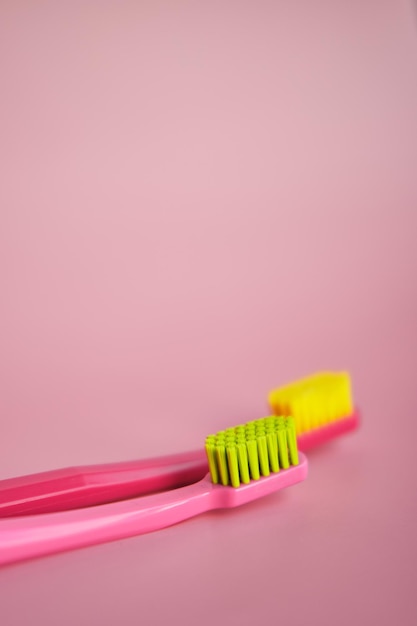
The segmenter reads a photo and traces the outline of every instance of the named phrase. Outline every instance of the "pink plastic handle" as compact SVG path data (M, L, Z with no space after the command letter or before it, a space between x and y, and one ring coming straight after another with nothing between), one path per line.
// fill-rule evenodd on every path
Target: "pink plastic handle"
M208 510L213 502L210 498L211 492L211 484L203 479L196 484L173 491L144 497L139 501L135 499L65 512L15 518L0 521L0 565L59 551L67 550L153 531Z
M195 484L168 492L120 502L65 512L5 519L0 521L0 564L4 564L56 552L123 538L153 531L169 526L214 508L237 506L291 485L307 477L307 459L300 453L298 465L271 475L237 488L214 485L208 475Z
M299 450L305 452L311 449L322 445L340 436L358 428L360 422L359 417L359 412L357 409L352 415L335 421L302 434L298 435L297 440Z
M61 511L118 501L125 499L191 484L203 478L208 471L208 467L204 449L195 451L150 459L120 463L67 468L0 481L0 518L4 517Z

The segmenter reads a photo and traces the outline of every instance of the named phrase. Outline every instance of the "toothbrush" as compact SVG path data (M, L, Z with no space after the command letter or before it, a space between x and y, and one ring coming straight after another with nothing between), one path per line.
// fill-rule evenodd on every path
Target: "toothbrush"
M196 483L170 491L82 509L0 520L0 565L49 554L150 532L161 529L212 509L236 507L304 480L307 475L307 460L297 449L294 420L290 418L279 418L269 417L220 432L207 438L205 446L210 473Z
M208 471L207 455L203 449L173 455L136 461L67 468L0 481L0 518L5 517L54 512L107 503L183 486L201 480ZM298 449L304 452L358 427L359 415L353 406L349 377L347 373L320 373L275 390L269 394L269 403L274 414L294 415L297 433Z
M306 451L316 446L321 445L338 436L356 429L359 424L359 412L353 406L350 378L348 372L321 372L270 392L268 397L270 408L275 415L290 415L294 417L296 426L298 445L300 450Z

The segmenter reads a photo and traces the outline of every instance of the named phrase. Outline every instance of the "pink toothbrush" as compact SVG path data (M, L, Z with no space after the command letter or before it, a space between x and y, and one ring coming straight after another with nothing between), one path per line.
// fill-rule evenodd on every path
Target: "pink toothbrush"
M269 420L257 420L245 426L237 427L208 438L206 444L210 473L196 483L170 491L98 506L40 515L32 515L0 520L0 565L20 560L145 533L160 529L213 509L235 507L299 482L307 477L307 460L302 454L298 455L293 419L269 418Z

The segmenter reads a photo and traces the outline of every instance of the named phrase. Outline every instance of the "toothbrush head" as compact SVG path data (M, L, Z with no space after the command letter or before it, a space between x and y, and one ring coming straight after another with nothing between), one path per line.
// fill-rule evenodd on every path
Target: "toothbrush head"
M211 479L214 484L229 485L236 488L243 484L249 484L251 480L258 481L261 477L268 477L272 473L277 473L282 469L287 469L291 466L297 466L299 462L295 423L292 417L278 417L272 416L249 422L217 433L207 437L205 445Z
M299 449L304 451L314 446L325 442L341 434L357 428L359 421L358 411L354 407L352 396L350 378L348 372L321 372L270 392L268 398L270 407L275 414L282 415L292 415L294 419Z

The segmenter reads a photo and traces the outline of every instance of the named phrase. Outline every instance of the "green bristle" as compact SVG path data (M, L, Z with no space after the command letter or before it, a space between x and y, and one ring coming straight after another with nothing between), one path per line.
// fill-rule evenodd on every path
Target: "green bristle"
M275 473L279 471L279 462L278 451L277 438L274 430L273 430L267 434L267 442L269 458L269 462L271 471Z
M219 474L221 483L225 486L229 484L229 475L227 461L226 450L224 442L218 442L216 446L216 457Z
M240 487L240 482L238 462L237 452L235 443L229 443L226 450L227 454L228 467L229 471L231 485L234 487Z
M262 434L258 434L257 440L258 448L258 454L261 473L264 477L270 475L269 461L267 443L266 436L262 430Z
M205 445L209 468L213 484L217 484L219 481L219 477L217 468L216 457L215 438L211 439L208 437L206 440L206 445Z
M275 420L267 422L265 429L267 433L271 432L275 432Z
M298 454L294 420L290 418L275 417L274 416L252 421L247 424L228 429L207 437L205 446L212 482L216 484L220 482L224 486L231 485L236 488L253 480L258 480L262 476L268 476L271 472L275 473L290 466L298 464Z
M298 465L298 452L296 434L296 428L294 419L291 417L286 418L286 429L287 441L290 459L292 465Z
M249 466L248 459L248 455L246 443L245 441L241 442L238 442L237 447L239 466L239 470L240 476L242 483L246 484L250 482Z
M255 480L258 480L260 476L258 455L257 442L255 436L247 440L247 445L249 466L251 478Z
M287 441L286 434L286 422L284 418L281 417L277 419L276 425L277 431L278 449L280 466L284 469L288 468L290 464L288 453Z

